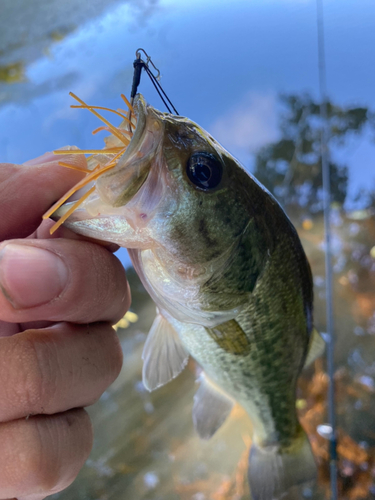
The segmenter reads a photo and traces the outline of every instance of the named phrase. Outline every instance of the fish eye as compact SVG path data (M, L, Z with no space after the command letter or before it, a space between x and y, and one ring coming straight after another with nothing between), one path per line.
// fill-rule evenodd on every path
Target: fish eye
M196 152L188 160L186 172L189 179L196 187L205 190L209 190L218 186L222 177L223 171L221 163L216 157L211 154L202 152Z

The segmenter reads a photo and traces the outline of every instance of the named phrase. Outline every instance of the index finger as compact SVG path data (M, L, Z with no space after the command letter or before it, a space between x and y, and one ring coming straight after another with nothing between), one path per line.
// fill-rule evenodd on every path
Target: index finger
M41 157L21 165L6 163L0 163L0 211L1 215L0 226L0 240L27 237L41 224L43 214L56 201L84 176L84 174L58 165L59 160L81 168L86 168L86 161L83 155L72 155L67 150L67 155L57 157L52 153L47 153Z

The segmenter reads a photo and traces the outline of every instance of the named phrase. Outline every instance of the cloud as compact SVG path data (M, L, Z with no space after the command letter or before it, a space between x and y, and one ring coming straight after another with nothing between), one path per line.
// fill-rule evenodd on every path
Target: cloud
M264 93L250 91L240 101L224 115L217 120L210 128L210 132L215 138L229 149L240 150L245 150L249 153L254 153L261 147L270 142L277 140L279 136L277 121L277 112L278 104L276 94L272 92Z

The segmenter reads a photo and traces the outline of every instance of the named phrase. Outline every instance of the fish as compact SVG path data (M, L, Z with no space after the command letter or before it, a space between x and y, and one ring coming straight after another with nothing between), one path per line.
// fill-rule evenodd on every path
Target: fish
M248 475L253 500L269 500L280 497L294 486L316 479L316 466L307 435L299 423L296 410L296 383L301 370L323 352L324 342L313 325L313 287L311 270L296 230L276 199L213 137L190 119L162 112L148 104L140 93L131 107L133 119L125 118L118 127L101 127L110 131L104 151L95 152L88 162L87 181L83 181L46 214L77 233L127 248L135 270L157 307L157 314L144 345L143 356L143 383L148 390L154 390L178 376L185 367L190 356L201 366L200 384L193 402L193 423L200 437L208 440L224 423L236 402L246 410L253 424ZM76 201L66 200L75 191ZM81 101L83 107L95 111Z

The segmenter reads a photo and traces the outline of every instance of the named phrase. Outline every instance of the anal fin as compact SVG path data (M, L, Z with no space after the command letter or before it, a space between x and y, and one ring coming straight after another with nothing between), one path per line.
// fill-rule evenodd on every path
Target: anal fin
M216 386L208 380L203 372L199 379L200 383L200 386L194 397L193 414L193 420L194 426L201 439L210 439L213 435L221 426L229 415L235 402Z
M312 364L315 360L323 354L325 349L325 342L319 332L314 328L311 333L308 351L304 366L305 368Z
M188 361L189 355L182 343L176 331L164 316L159 313L155 319L147 338L143 351L142 358L144 362L143 367L143 385L150 391L164 385L171 380L179 375L179 374L185 367Z

